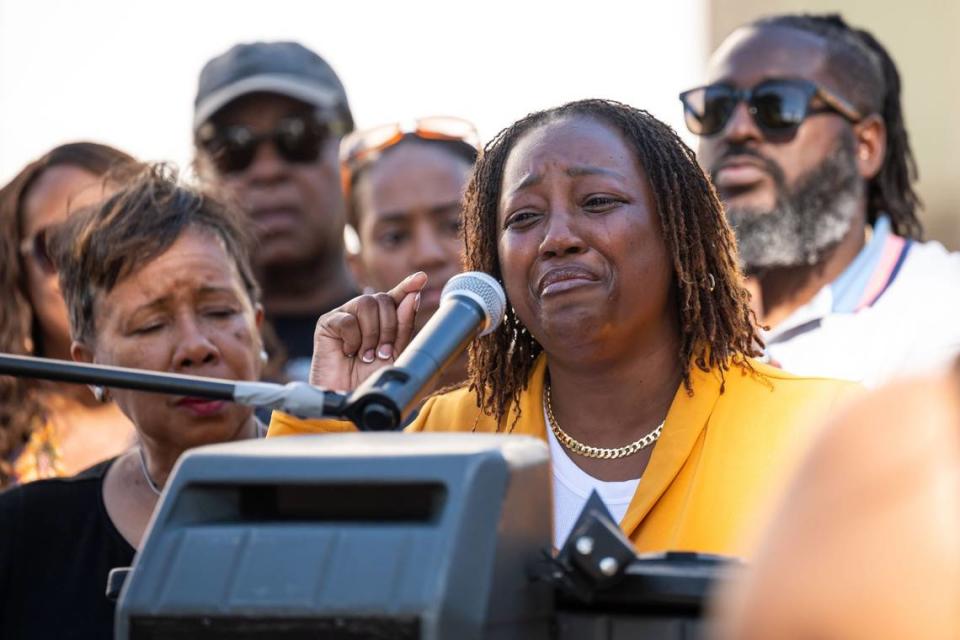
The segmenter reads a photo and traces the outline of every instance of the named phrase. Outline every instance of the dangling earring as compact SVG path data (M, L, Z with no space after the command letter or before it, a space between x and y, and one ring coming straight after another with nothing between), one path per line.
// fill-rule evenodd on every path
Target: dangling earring
M707 283L706 287L709 292L714 292L716 285L715 276L711 273L707 273Z
M106 391L104 387L99 385L91 385L89 388L97 401L104 404L107 400L107 396Z
M261 362L265 365L267 364L269 359L269 355L267 351L265 349L261 349L259 355Z

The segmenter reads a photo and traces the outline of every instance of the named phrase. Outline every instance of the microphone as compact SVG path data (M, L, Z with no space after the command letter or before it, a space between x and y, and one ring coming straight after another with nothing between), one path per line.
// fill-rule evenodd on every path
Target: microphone
M447 282L442 291L440 307L397 359L394 365L378 370L360 385L348 398L344 414L361 430L395 430L423 398L442 372L466 347L473 338L492 333L502 321L506 306L504 290L493 277L481 272L467 272L456 275Z

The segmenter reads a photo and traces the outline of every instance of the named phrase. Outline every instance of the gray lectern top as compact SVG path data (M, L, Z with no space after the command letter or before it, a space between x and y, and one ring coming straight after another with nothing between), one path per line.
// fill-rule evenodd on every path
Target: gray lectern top
M547 638L552 607L552 587L529 582L529 564L551 545L551 503L548 448L540 440L514 435L360 433L291 437L199 447L184 455L173 472L119 600L116 629L118 638L498 638Z
M425 433L389 432L376 434L353 432L279 437L263 440L246 440L199 447L186 452L180 462L181 466L195 456L203 456L205 460L234 456L245 457L301 457L309 459L352 456L365 458L475 455L486 452L498 457L510 457L516 459L515 464L541 464L549 453L545 445L540 439L523 436L507 436L503 434Z

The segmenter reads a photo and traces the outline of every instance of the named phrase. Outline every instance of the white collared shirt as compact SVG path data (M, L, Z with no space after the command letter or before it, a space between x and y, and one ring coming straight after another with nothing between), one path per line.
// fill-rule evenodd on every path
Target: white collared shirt
M888 220L882 217L875 226L874 236L844 273L832 283L822 288L809 303L798 309L773 330L764 334L769 361L792 373L852 380L873 388L890 379L904 375L935 371L948 365L960 351L960 254L948 252L937 242L922 243L906 240L890 233Z

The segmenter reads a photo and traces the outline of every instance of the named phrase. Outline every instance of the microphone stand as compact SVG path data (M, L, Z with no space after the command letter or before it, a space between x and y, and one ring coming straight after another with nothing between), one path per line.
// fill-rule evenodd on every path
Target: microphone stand
M61 360L0 353L0 374L82 384L88 384L217 400L223 400L260 407L282 410L302 418L346 418L347 397L343 394L325 390L302 382L292 382L285 385L261 382L227 380L93 364L85 364Z

